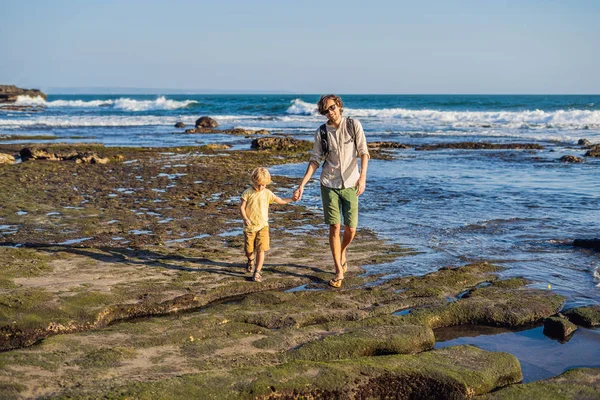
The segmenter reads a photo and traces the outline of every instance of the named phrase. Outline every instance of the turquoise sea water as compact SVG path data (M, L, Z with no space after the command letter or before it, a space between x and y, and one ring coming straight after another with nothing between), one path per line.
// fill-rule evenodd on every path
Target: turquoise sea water
M392 161L371 160L367 191L361 199L361 226L369 227L388 239L416 250L418 254L387 264L369 268L369 273L384 273L387 277L430 272L446 265L458 265L477 260L491 260L505 267L504 276L524 276L532 280L534 287L551 288L568 297L567 306L600 304L599 254L572 247L572 239L600 237L600 159L587 158L582 164L564 164L557 160L565 154L583 156L586 150L576 144L579 139L586 138L593 143L600 143L600 96L370 95L345 95L345 113L362 121L369 141L387 140L413 145L466 141L538 143L546 148L540 151L444 150L430 151L396 150ZM47 100L21 99L21 105L41 105L40 111L0 111L0 135L54 135L59 142L98 142L110 146L178 146L225 142L233 144L233 151L249 148L250 138L213 134L173 134L183 130L172 127L180 120L190 128L201 115L212 116L225 128L265 129L311 140L315 129L325 119L316 112L317 95L113 95L50 95ZM316 210L320 209L317 181L313 181L305 193L304 204ZM301 178L306 165L285 165L272 168L272 172Z

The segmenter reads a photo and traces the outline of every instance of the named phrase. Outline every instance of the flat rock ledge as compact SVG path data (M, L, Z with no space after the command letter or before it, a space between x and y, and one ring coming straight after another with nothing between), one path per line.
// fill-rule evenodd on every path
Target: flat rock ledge
M525 384L513 385L508 387L486 395L480 398L486 400L507 400L554 399L574 400L583 399L600 399L600 369L596 368L578 368L567 371L556 377L549 379Z
M313 143L309 141L302 140L298 140L290 137L268 137L266 138L262 138L254 139L251 144L251 149L264 150L309 150L313 148Z
M196 394L204 398L269 399L317 399L386 398L419 399L426 398L467 399L521 381L522 377L520 365L516 357L507 353L483 351L473 346L457 346L413 355L391 355L330 362L296 361L266 368L258 367L187 375L154 382L135 383L115 388L103 395L108 397L159 398L171 398L174 393L186 393L192 397Z
M197 127L193 129L187 129L182 133L189 134L225 134L245 136L256 135L267 135L271 133L266 130L262 129L258 130L246 130L241 128L227 129L215 129L208 127ZM183 132L174 132L180 134Z
M37 89L25 89L19 88L13 85L0 85L0 103L12 103L16 102L19 96L37 97L41 97L46 101L47 95Z
M22 161L37 160L62 161L74 161L77 163L102 164L107 164L110 159L102 157L93 152L79 152L75 150L71 150L62 152L51 152L43 148L32 148L28 147L23 149L19 152Z

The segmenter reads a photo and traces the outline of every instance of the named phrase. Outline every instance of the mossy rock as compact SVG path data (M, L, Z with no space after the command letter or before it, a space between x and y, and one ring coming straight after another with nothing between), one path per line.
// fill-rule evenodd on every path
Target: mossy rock
M289 360L302 360L321 361L389 354L412 354L433 349L435 342L433 331L429 328L423 326L409 325L399 326L382 326L362 328L338 335L328 336L320 340L310 342L290 352L288 356Z
M443 327L458 325L477 325L500 326L511 328L522 327L536 323L558 312L564 300L562 296L546 291L528 289L506 290L493 287L486 287L472 292L470 296L455 302L440 306L414 310L411 314L398 318L404 318L408 323L425 324L433 329Z
M526 384L514 385L508 387L487 395L481 398L487 400L511 400L550 399L557 400L596 399L600 399L600 369L596 368L576 368L568 371L556 377L546 380L534 382Z
M567 339L576 329L577 331L577 326L568 320L564 318L556 317L549 317L544 322L544 329L543 331L544 335L562 340Z
M564 315L572 322L578 325L589 327L600 326L600 306L596 305L591 305L593 306L582 307L568 310L564 312Z
M266 368L250 368L194 374L150 382L136 382L123 386L106 390L101 393L71 390L57 398L93 398L186 399L190 398L205 399L231 399L366 398L394 398L411 399L434 398L470 398L522 380L521 366L515 356L505 353L484 351L472 346L455 346L439 350L425 352L415 355L392 355L326 362L296 361Z

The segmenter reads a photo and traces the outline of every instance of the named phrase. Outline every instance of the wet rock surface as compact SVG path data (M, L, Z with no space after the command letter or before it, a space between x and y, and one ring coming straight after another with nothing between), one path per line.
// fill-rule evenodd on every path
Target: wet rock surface
M573 243L574 246L579 247L591 249L596 251L600 251L600 240L599 238L596 238L592 239L575 239Z
M45 148L27 147L20 150L19 154L22 161L37 160L60 161L75 161L76 163L105 164L109 162L109 158L99 156L95 152L83 151L85 152L80 152L74 149L68 149L58 152L52 152Z
M290 137L269 137L263 138L254 139L251 144L251 149L266 150L303 150L307 151L313 148L313 143L309 141L302 140L298 140Z
M543 333L547 336L555 338L562 340L566 340L578 327L565 318L557 317L551 317L544 320L544 328Z
M0 164L11 164L15 162L15 158L13 155L4 153L0 153Z
M219 126L218 122L214 119L210 117L206 116L203 116L196 120L195 124L196 128L214 128Z
M525 384L517 385L513 385L481 397L483 399L489 400L514 399L520 399L524 400L533 399L600 399L600 369L590 368L577 368L566 372L559 376L547 380Z
M585 153L585 157L590 157L599 158L600 156L600 144L595 144L597 145L590 146L588 151Z
M561 157L560 157L559 161L561 162L568 163L581 163L585 160L583 158L571 155L566 155Z
M591 327L600 326L600 306L596 305L590 306L571 309L564 312L564 314L569 320L575 324L587 327Z

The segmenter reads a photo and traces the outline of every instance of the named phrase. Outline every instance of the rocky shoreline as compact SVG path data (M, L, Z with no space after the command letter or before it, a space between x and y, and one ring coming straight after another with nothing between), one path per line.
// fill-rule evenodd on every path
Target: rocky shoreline
M38 89L25 89L19 88L13 85L0 85L0 104L5 103L12 103L16 102L19 96L36 97L40 97L46 101L47 95Z
M564 398L600 398L600 369L576 369L549 380L523 385L520 362L512 354L484 351L470 345L435 349L436 329L461 325L482 325L517 329L547 322L549 332L563 332L568 341L570 324L591 327L600 325L600 307L586 307L576 310L561 310L564 298L551 290L531 289L524 278L499 279L500 266L485 262L441 269L428 275L379 281L380 276L364 274L366 265L392 261L413 251L386 242L367 229L361 229L351 251L349 272L343 290L330 289L325 282L332 276L321 216L299 205L273 208L272 246L262 283L251 282L244 270L237 201L252 167L306 161L307 143L266 142L252 150L230 151L223 147L207 146L162 149L48 145L45 153L55 157L0 165L0 271L0 349L0 393L9 398L473 398L553 398L559 387ZM107 163L63 162L75 154L94 154ZM273 191L289 193L296 181L275 176ZM27 145L0 145L0 153L19 154Z

